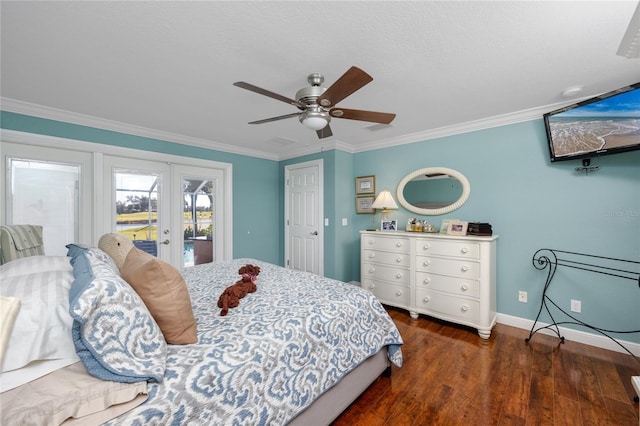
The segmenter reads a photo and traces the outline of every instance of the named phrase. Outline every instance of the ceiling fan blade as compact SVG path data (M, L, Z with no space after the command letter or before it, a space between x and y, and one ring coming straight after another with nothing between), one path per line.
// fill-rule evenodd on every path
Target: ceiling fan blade
M278 94L245 82L241 81L233 83L233 85L259 94L270 97L277 100L284 102L302 109L306 108L306 105L298 101Z
M372 122L384 124L390 124L395 118L396 114L371 111L360 110L340 108L333 108L328 112L332 117L339 118Z
M269 118L250 122L247 124L260 124L290 118L299 116L301 113L297 112L285 115Z
M329 124L327 124L324 128L316 131L319 139L320 139L332 136L333 134Z
M318 104L326 108L334 105L361 88L373 80L372 77L362 70L354 66L349 69L323 93L317 100Z

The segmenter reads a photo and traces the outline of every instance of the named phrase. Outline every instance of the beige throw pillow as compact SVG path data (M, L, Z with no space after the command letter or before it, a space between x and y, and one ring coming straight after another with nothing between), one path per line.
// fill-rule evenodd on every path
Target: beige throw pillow
M168 344L186 344L197 343L197 329L189 294L186 284L179 271L169 264L139 249L134 247L128 253L121 268L121 275L134 289L142 299L161 330Z

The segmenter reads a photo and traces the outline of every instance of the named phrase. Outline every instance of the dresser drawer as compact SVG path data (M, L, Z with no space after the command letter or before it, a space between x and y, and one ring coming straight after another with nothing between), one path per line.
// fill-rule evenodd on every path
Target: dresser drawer
M436 290L449 293L456 295L462 295L470 297L478 298L480 293L479 289L481 284L476 280L454 277L444 276L422 272L416 272L416 288L419 290Z
M423 290L416 290L416 304L417 308L459 318L471 322L477 322L479 319L479 311L480 305L477 300L472 300L435 292Z
M410 253L410 244L409 239L398 237L383 237L366 235L362 239L362 249L371 249L397 252Z
M399 285L391 284L370 279L363 279L362 288L369 290L382 302L395 306L406 307L410 305L410 288Z
M453 242L449 241L440 241L424 239L416 239L416 255L433 255L459 257L474 259L479 259L480 255L480 246L478 243L463 241L457 241Z
M394 265L409 268L410 264L410 258L409 254L401 253L386 252L373 250L363 250L363 261L368 262L374 262L381 263L389 265Z
M436 257L416 256L416 271L429 272L444 275L473 279L479 279L480 273L480 267L478 262L462 260L438 258Z
M395 268L390 266L386 266L370 263L363 263L363 267L361 272L363 276L362 278L369 278L381 281L385 281L396 284L403 285L408 287L410 284L410 273L409 269Z

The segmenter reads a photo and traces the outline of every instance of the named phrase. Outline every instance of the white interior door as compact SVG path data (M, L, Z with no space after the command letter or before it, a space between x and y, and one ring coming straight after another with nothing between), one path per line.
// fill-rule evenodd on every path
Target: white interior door
M286 267L293 269L311 272L323 275L323 191L323 164L321 160L285 166L285 247Z

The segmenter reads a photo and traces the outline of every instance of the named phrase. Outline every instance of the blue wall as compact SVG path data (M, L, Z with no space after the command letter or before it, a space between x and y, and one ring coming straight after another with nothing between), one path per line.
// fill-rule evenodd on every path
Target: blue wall
M550 163L543 120L533 121L356 154L354 162L354 175L376 175L377 193L386 186L395 194L398 182L407 174L419 168L437 166L453 168L463 173L471 183L470 199L461 208L445 216L422 217L439 227L443 217L492 223L495 234L499 234L497 263L498 309L500 313L531 319L535 318L546 274L533 268L531 259L535 251L544 247L640 261L640 151L602 157L591 162L601 169L588 175L574 171L582 163L578 160ZM576 316L586 322L619 330L640 330L640 290L637 282L559 269L550 288L554 300L568 311L571 298L582 300L582 313ZM372 226L372 216L357 215L354 232ZM391 214L402 225L415 214L401 208ZM519 290L527 291L529 303L519 303L517 297ZM640 342L640 335L624 335L627 340ZM379 213L373 226L377 225L380 218ZM359 262L358 257L354 262L354 269Z
M251 257L283 265L284 165L322 158L324 163L325 217L329 219L329 226L325 228L325 275L345 281L359 281L359 230L379 226L380 215L355 215L355 176L376 175L376 193L387 187L395 195L397 184L405 175L419 168L437 166L453 168L463 173L471 182L471 194L466 204L449 215L423 217L438 227L443 217L472 221L490 222L498 236L498 309L500 313L533 320L538 309L545 273L534 269L531 261L534 251L546 247L640 261L640 151L602 157L592 162L601 167L598 172L587 175L574 171L581 161L550 163L543 121L538 120L388 148L353 154L333 150L279 162L209 150L113 132L2 112L0 117L2 128L219 161L233 163L234 257ZM581 320L609 328L623 330L640 329L640 291L636 282L559 269L550 290L553 299L568 310L570 298L582 300L582 314L576 314ZM401 208L391 214L402 226L413 214ZM517 301L518 290L528 291L529 303L524 304ZM626 334L624 340L640 342L640 336ZM341 218L347 218L349 226L342 226Z

